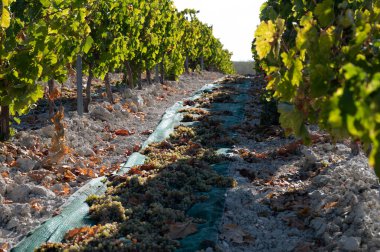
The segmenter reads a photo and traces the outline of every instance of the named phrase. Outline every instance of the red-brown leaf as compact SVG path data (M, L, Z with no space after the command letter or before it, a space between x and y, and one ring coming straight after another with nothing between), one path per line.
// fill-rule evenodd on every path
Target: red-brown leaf
M133 134L131 131L124 129L118 129L120 130L116 130L115 133L116 135L121 136L129 136Z

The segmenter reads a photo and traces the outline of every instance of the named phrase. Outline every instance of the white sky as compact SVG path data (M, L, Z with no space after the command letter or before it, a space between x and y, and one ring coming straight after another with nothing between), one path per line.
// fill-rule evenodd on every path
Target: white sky
M199 19L203 22L213 26L214 36L220 39L225 48L233 52L232 60L237 61L243 61L252 60L251 47L251 43L253 39L253 35L256 28L259 23L259 13L260 7L266 0L182 0L174 0L175 6L180 10L187 8L195 9L201 11L198 15Z

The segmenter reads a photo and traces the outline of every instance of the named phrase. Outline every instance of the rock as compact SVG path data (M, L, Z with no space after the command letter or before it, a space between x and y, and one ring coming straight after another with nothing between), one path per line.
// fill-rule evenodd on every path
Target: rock
M312 166L317 162L318 158L316 154L311 150L308 148L304 146L301 148L301 152L304 156L304 165L307 169L308 168Z
M62 184L56 184L52 186L51 189L52 191L56 191L60 192L64 189L63 188Z
M133 102L134 103L132 103L129 105L130 109L133 113L137 113L139 110L138 106Z
M125 154L125 150L126 150L125 146L117 145L116 146L115 153L119 155L121 155Z
M114 110L117 111L121 111L123 109L121 105L119 104L115 104L113 107Z
M323 149L326 151L331 151L335 148L334 147L332 144L328 143L327 143L323 145Z
M129 117L129 112L127 110L123 109L122 108L121 112L124 117Z
M6 156L2 154L0 156L0 163L5 163L6 159Z
M5 194L7 185L5 181L1 175L0 176L0 195L4 195Z
M17 184L26 184L28 182L29 178L27 175L18 174L13 177L13 181Z
M345 145L343 144L337 143L336 146L336 153L340 155L349 155L351 153L351 149Z
M21 132L19 136L18 136L20 140L19 141L20 145L25 147L29 149L30 148L34 147L36 144L37 143L35 137L29 133L25 132Z
M319 175L315 177L313 181L314 182L316 186L322 187L329 183L330 179L330 177L326 175Z
M95 156L96 155L94 151L90 148L86 146L81 147L78 151L77 149L77 152L79 155L87 157L91 156Z
M9 192L7 191L7 197L11 200L15 202L26 202L29 198L29 196L31 189L30 185L26 184L20 184L22 185L17 185L13 186Z
M19 226L19 220L15 218L12 218L8 223L6 227L8 229L12 229L18 226Z
M126 98L132 98L133 97L133 93L131 89L130 88L126 88L123 93L123 97Z
M140 110L141 109L144 107L144 100L142 96L141 95L137 95L136 99L135 97L135 102Z
M311 192L310 191L309 196L312 198L318 200L322 200L322 199L325 195L322 190L315 190Z
M369 251L375 251L380 248L380 238L373 238L375 239L370 239L372 240L368 241L368 245L371 249L372 248L374 249Z
M17 166L21 172L28 172L32 170L35 166L37 162L37 161L27 158L19 158L15 161L17 162Z
M3 198L2 194L0 194L0 204L2 204L4 200L4 196Z
M89 125L89 127L92 131L101 132L102 131L102 127L95 123L93 123Z
M56 196L55 193L46 188L42 186L32 186L30 193L35 195L36 196L44 198L52 198Z
M12 210L10 206L11 205L1 204L0 207L0 223L6 224L12 217Z
M321 218L318 217L318 218L313 219L310 223L310 225L314 230L319 231L319 230L324 228L325 230L326 228L326 223L325 219Z
M90 116L94 119L96 120L109 121L112 119L112 114L106 109L103 106L99 105L98 105L93 108L94 109L90 112Z
M144 98L145 104L148 108L149 107L154 106L154 97L151 95L146 95Z
M12 155L8 154L6 157L6 162L10 163L10 162L14 161L14 159Z
M53 125L48 125L50 126L43 127L41 130L42 136L48 138L52 138L54 136L55 130Z
M178 86L180 89L184 89L185 87L184 83L179 82L181 83L178 84Z
M30 213L31 208L29 203L18 203L13 205L14 209L14 211L12 212L14 212L18 215L23 216L25 217L29 215Z
M339 239L339 244L341 248L341 249L349 251L355 251L359 250L361 241L361 238L359 237L352 237L342 236L340 240Z

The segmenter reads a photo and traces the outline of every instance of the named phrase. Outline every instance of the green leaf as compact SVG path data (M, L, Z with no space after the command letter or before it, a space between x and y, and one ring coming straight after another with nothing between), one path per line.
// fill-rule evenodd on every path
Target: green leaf
M13 117L13 120L18 124L22 123L21 122L21 119L17 117Z
M94 42L93 38L90 36L89 35L86 39L85 43L83 47L83 51L86 55L88 53L92 46L92 45Z
M331 23L333 22L335 16L334 13L334 1L332 0L324 0L324 1L318 4L317 5L314 11L315 14L318 20L322 27L326 27L327 26Z
M40 3L46 8L50 7L51 3L49 0L40 0Z
M286 133L289 134L293 132L296 136L300 136L306 132L303 132L304 120L302 113L297 110L293 104L285 103L280 103L278 106L278 111L280 114L280 122Z

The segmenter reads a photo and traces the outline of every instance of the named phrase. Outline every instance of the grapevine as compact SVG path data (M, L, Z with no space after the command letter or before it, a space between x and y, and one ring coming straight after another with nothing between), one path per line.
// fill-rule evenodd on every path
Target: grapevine
M125 80L132 88L138 82L141 89L141 72L146 71L148 77L153 67L160 65L161 83L165 81L165 76L176 80L184 71L185 60L190 61L193 70L202 68L232 73L231 55L213 35L211 27L199 21L194 10L178 11L171 0L160 1L156 0L138 1L134 0L110 1L101 0L97 1L70 0L66 1L54 0L2 0L0 7L0 112L0 140L8 140L11 135L10 124L19 121L18 117L28 112L31 105L38 101L43 96L41 82L63 83L73 71L73 66L77 65L78 77L82 71L89 75L86 92L85 111L88 111L88 106L91 101L91 82L94 77L104 79L108 98L112 104L113 100L109 73L121 71L125 73ZM78 101L82 104L81 92L78 91ZM82 113L82 106L78 104L78 114ZM81 77L77 83L81 89Z
M337 139L348 137L362 141L365 146L373 145L369 159L379 177L380 173L380 106L379 102L380 88L380 1L376 0L350 1L343 0L303 1L289 0L275 1L269 0L262 6L260 18L261 22L256 31L252 51L256 60L268 76L268 89L274 91L274 96L280 103L278 107L281 114L280 120L282 125L288 133L294 133L308 142L310 137L306 125L310 123L317 124Z

